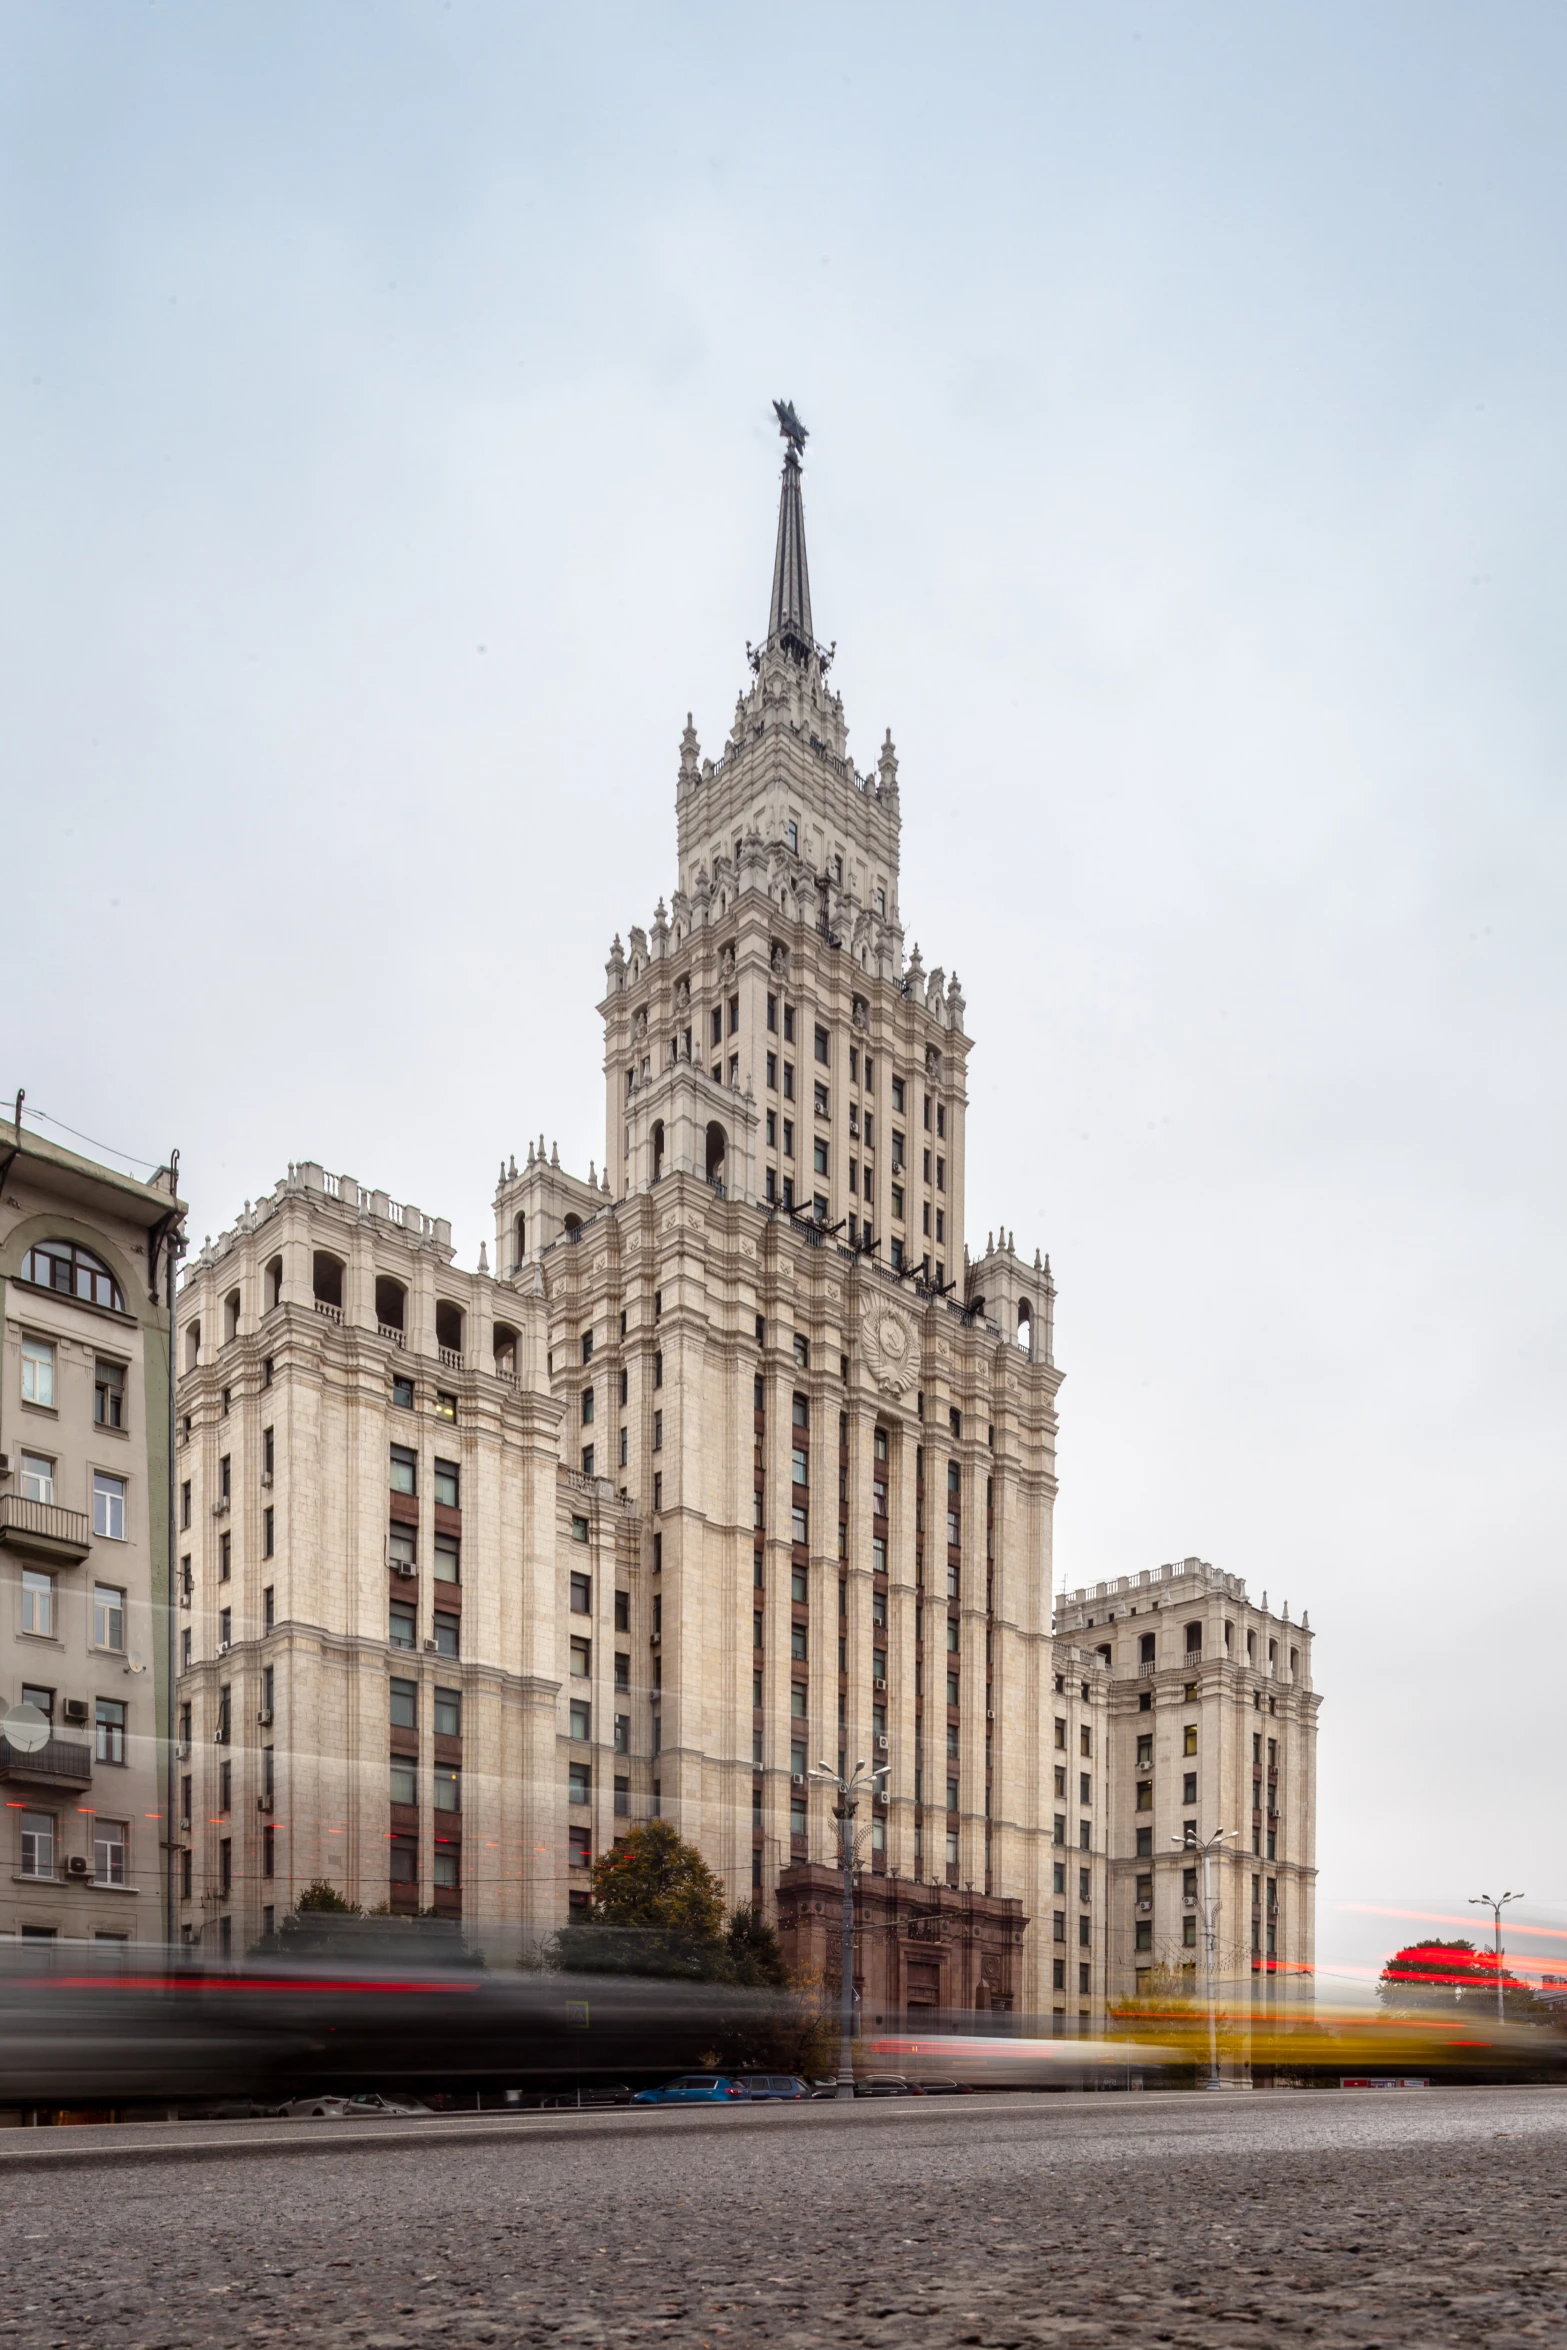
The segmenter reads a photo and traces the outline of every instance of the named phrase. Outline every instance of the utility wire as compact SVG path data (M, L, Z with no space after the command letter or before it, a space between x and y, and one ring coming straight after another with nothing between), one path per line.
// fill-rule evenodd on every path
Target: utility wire
M152 1160L97 1140L70 1126L65 1122L37 1108L29 1102L25 1108L25 1114L48 1123L97 1149L136 1165L156 1167L167 1162ZM0 1089L6 1099L15 1100L15 1089Z

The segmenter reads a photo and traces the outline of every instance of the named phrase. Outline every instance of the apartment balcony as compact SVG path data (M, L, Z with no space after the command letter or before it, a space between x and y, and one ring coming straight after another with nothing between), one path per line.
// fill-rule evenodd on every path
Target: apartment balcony
M93 1764L92 1749L87 1744L50 1737L42 1746L28 1753L12 1746L8 1739L0 1734L0 1782L80 1792L91 1784Z
M0 1496L0 1543L57 1565L78 1563L87 1556L91 1546L91 1522L88 1514L12 1494Z

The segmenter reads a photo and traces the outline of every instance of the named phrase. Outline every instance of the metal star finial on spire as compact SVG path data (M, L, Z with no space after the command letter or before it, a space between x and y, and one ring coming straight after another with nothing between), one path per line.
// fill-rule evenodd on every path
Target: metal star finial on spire
M797 453L802 452L809 433L798 418L792 401L780 401L775 399L772 404L779 423L780 434L789 441L791 449Z

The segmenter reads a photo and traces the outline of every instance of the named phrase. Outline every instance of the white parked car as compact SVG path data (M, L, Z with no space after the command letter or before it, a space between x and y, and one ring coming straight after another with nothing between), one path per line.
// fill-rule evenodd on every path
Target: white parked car
M429 2116L433 2110L416 2099L404 2097L387 2098L377 2093L362 2093L349 2097L327 2094L298 2098L285 2103L278 2111L286 2118L331 2118L338 2119Z

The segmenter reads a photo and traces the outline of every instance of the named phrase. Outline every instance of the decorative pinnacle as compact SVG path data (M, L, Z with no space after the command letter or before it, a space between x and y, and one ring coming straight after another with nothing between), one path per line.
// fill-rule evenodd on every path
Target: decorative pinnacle
M772 404L779 423L780 434L789 442L791 451L798 455L802 451L809 434L798 418L792 401L780 401L775 399Z

